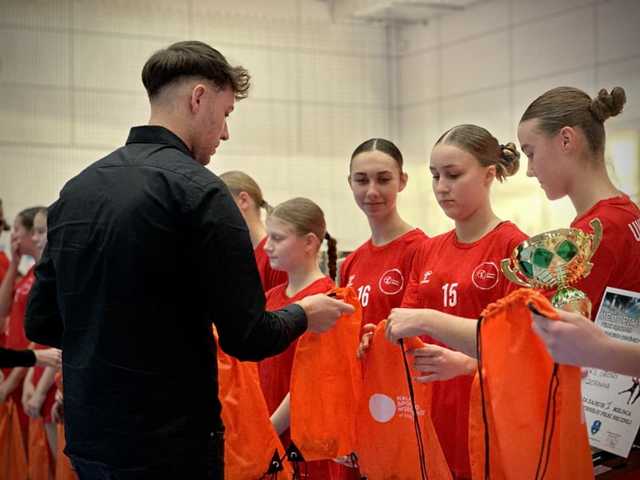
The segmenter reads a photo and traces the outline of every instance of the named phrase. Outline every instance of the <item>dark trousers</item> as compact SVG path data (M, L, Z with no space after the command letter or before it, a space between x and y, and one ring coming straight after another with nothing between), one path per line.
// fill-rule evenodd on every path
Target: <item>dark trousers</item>
M71 458L73 466L80 480L180 480L184 479L195 480L224 480L224 438L222 433L212 433L205 454L185 455L184 457L164 462L160 458L157 464L129 469L121 469L83 459Z

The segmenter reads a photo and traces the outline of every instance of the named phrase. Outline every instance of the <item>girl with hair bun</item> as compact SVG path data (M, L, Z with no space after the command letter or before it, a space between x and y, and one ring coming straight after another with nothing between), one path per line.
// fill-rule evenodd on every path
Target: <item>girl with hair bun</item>
M394 309L391 316L394 322L406 322L410 325L419 325L421 314L428 308L467 318L476 319L487 305L503 297L514 288L500 271L500 260L509 256L515 247L527 237L515 224L498 218L493 211L490 200L490 190L495 179L501 182L518 171L520 154L512 142L502 146L490 132L476 125L459 125L445 132L436 143L431 153L430 168L433 179L433 191L444 213L455 222L455 229L429 239L416 254L401 309ZM416 379L422 382L433 382L432 419L454 479L471 479L468 445L469 411L471 386L477 367L476 360L460 352L455 351L429 337L425 337L426 347L413 351L415 369L424 375ZM418 328L412 335L421 334Z
M267 235L261 216L261 209L265 210L268 216L272 208L264 198L261 189L252 177L242 171L229 171L219 175L229 189L248 227L251 240L254 249L254 253L264 291L266 292L272 288L287 281L286 273L272 269L264 249Z
M594 265L589 276L582 280L576 287L586 293L592 302L592 318L596 316L606 286L640 292L640 211L625 193L620 192L612 183L607 173L604 156L605 146L605 136L604 121L622 112L626 97L624 89L616 86L609 92L602 88L594 99L580 89L569 87L559 87L548 91L532 102L522 116L518 129L518 135L523 151L528 158L527 175L537 178L547 197L552 201L568 195L576 211L576 216L570 226L591 232L590 221L597 217L603 225L603 239L592 260Z
M276 270L286 272L288 280L268 291L266 295L266 309L270 311L279 309L313 294L325 293L334 288L334 281L336 273L337 246L336 241L327 231L324 214L320 207L309 199L299 197L285 201L274 208L267 218L266 224L267 238L265 248L271 267ZM259 362L260 381L271 418L276 430L283 440L285 447L289 444L289 388L295 351L297 344L297 340L282 353ZM335 478L331 472L336 469L334 462L328 461L307 462L309 478L326 479ZM319 251L324 240L327 240L330 278L323 274L319 265Z

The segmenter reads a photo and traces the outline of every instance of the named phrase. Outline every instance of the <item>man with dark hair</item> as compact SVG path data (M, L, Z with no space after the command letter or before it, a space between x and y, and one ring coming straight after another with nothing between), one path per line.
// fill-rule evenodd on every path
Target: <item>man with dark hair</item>
M247 96L250 75L243 68L230 66L222 54L202 42L180 42L154 54L143 68L143 80L151 102L150 125L132 128L126 144L89 167L67 183L49 213L48 246L38 267L25 323L28 337L40 343L63 347L64 402L67 451L81 479L223 479L223 443L217 387L216 353L210 323L214 322L222 349L243 360L258 360L282 351L305 330L321 332L331 327L342 313L351 313L352 307L323 295L311 297L277 312L267 312L246 224L223 182L205 167L222 140L229 139L226 119L233 110L235 99Z

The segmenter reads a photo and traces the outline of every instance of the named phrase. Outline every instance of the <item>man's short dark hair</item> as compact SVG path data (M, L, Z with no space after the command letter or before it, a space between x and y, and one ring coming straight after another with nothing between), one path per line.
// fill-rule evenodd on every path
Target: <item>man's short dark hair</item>
M148 60L142 69L142 80L150 99L156 97L165 86L182 77L200 77L211 81L220 89L230 87L234 93L236 99L240 100L247 97L250 84L250 76L247 70L240 66L231 66L223 55L218 51L205 43L197 41L183 41L171 45L165 49L155 52Z

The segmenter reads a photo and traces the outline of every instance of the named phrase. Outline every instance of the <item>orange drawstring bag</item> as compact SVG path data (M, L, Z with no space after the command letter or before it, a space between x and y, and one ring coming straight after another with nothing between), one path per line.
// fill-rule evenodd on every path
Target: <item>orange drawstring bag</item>
M219 397L222 407L222 420L225 427L224 448L225 480L255 480L267 475L275 455L280 459L284 458L285 451L279 438L272 425L260 384L257 364L253 362L242 362L224 353L218 344L217 351ZM292 473L290 466L279 461L283 469L273 478L284 479L291 479ZM218 337L214 328L214 338L218 343Z
M543 295L531 289L520 289L486 308L478 323L478 372L471 396L469 446L474 480L509 480L519 478L535 480L570 479L574 480L593 479L592 459L582 409L580 368L555 364L542 342L532 330L530 305L542 314L552 319L557 319L557 312Z
M64 453L64 449L66 445L64 425L62 422L57 425L57 441L56 464L55 480L79 480L73 468L69 458Z
M355 422L358 401L362 383L362 374L359 362L356 357L359 341L362 317L362 312L356 293L350 288L337 288L327 293L356 307L355 313L341 316L334 327L322 334L307 332L300 337L295 353L290 386L290 426L292 442L302 455L305 461L331 459L352 454L355 449L356 441Z
M29 423L28 460L28 464L29 480L51 480L52 476L51 465L51 457L43 420L40 416L39 418L30 418Z
M21 427L17 409L13 400L9 398L4 404L0 405L0 478L4 479L21 480L27 480L28 476L28 467Z
M357 421L358 444L357 453L361 473L368 478L378 480L413 480L424 478L431 480L448 480L452 478L430 416L431 404L431 385L410 381L407 377L408 364L401 348L408 350L423 347L424 343L416 337L404 339L402 346L393 345L384 337L386 320L377 325L364 362L364 380Z

